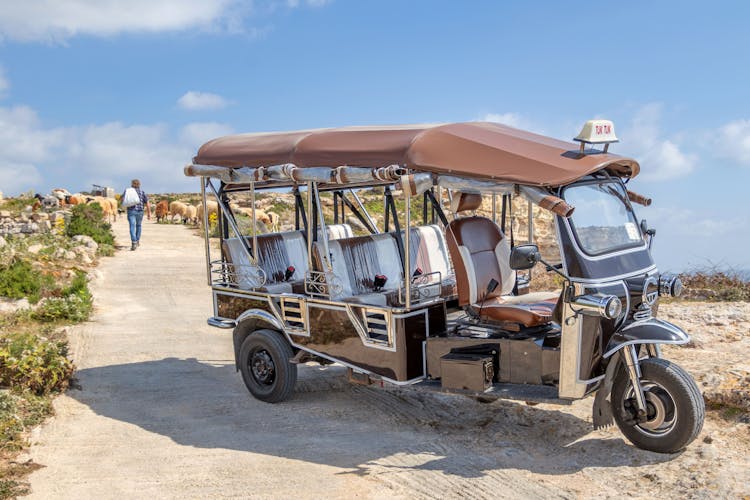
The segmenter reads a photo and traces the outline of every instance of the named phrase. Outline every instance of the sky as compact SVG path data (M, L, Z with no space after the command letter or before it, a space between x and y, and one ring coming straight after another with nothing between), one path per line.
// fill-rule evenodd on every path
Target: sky
M63 186L73 192L90 189L92 184L121 187L137 176L148 192L196 192L198 182L181 174L201 143L223 134L337 126L490 120L570 141L588 118L613 119L620 142L610 151L638 159L643 169L630 188L655 200L650 208L636 207L637 214L657 230L653 251L659 267L676 271L712 267L750 270L750 210L747 203L750 174L750 30L746 30L750 2L639 1L598 3L595 7L550 1L523 2L414 0L29 0L0 2L0 189L6 196Z

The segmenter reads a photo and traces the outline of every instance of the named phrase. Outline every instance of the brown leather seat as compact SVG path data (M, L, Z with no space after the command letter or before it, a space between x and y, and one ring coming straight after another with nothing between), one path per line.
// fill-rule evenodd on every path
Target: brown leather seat
M456 275L459 305L468 307L485 319L522 325L526 327L538 326L551 322L556 300L550 293L545 298L535 294L526 300L521 296L510 296L515 284L516 274L509 266L510 245L500 229L492 220L484 217L472 216L454 219L446 228L446 239ZM477 196L470 198L463 193L460 205L463 210L475 210L481 203L481 197ZM487 292L488 285L493 278L499 285L491 292Z

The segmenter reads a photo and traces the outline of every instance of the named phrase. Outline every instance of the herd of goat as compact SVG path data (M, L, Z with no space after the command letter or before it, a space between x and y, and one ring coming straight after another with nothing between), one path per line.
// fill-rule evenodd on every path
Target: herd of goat
M118 208L121 210L116 199L100 196L94 196L78 193L72 194L64 189L58 188L52 190L50 194L44 195L38 193L34 196L37 200L31 209L35 211L41 208L52 210L80 204L99 204L102 209L105 220L115 222L118 214ZM204 204L193 205L179 201L170 202L165 199L156 203L154 212L157 222L173 222L178 221L184 224L198 224L204 219ZM255 209L256 220L264 224L272 231L278 231L279 223L279 214L259 209ZM252 217L252 208L243 207L231 202L230 207L235 214L241 214ZM218 212L218 204L214 201L207 201L208 215Z

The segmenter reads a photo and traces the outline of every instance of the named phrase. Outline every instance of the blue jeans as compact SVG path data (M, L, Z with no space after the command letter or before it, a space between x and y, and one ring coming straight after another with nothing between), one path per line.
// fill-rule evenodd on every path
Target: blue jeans
M137 242L140 240L141 232L142 221L144 214L144 210L128 210L127 216L129 224L130 232L131 242Z

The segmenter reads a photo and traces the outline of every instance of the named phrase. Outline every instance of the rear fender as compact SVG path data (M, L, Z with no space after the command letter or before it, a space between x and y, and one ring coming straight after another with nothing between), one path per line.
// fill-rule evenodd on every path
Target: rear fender
M628 325L614 334L611 338L603 355L603 358L607 359L624 347L635 344L676 344L674 345L686 344L690 339L689 335L679 327L663 320L653 318L645 321L635 322Z
M251 309L242 313L236 320L237 325L234 329L233 334L233 340L236 370L239 370L239 354L241 346L245 339L256 330L261 329L270 329L280 332L283 336L284 328L280 321L273 315L264 310L258 309Z

